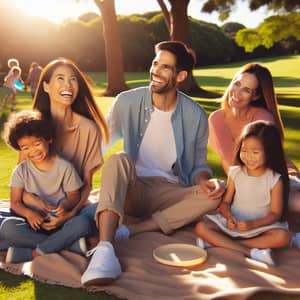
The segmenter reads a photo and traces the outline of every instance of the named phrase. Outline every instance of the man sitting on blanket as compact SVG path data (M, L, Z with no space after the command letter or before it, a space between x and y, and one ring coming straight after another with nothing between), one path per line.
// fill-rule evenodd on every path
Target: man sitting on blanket
M198 219L205 214L214 210L218 205L224 190L217 179L213 179L211 171L207 165L207 147L208 130L207 117L203 109L188 96L177 90L178 85L184 81L194 66L194 56L181 42L160 42L155 47L156 54L150 69L150 87L143 87L124 92L117 96L108 117L111 136L111 144L120 138L124 138L124 148L126 153L119 153L112 156L103 167L102 186L99 195L99 202L95 216L99 230L100 243L91 251L92 257L88 267L81 278L81 282L86 286L107 284L121 275L121 269L119 261L115 254L112 243L114 239L116 229L123 223L124 214L141 218L144 220L134 225L122 226L123 234L127 237L143 232L159 230L167 234Z

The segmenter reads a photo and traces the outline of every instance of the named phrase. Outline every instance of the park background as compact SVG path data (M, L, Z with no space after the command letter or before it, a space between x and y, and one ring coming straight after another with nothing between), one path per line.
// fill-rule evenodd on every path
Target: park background
M281 5L279 11L266 9L267 20L262 19L256 28L248 28L241 23L225 20L222 25L188 17L188 33L172 32L166 21L167 17L162 11L148 12L123 16L115 16L118 30L121 54L121 69L116 68L119 76L116 81L111 75L109 59L115 68L120 61L113 55L109 57L107 41L114 31L105 29L110 28L101 13L87 12L75 20L69 18L61 23L55 23L38 16L30 16L15 8L12 1L0 1L1 22L0 35L0 84L7 71L7 59L13 57L18 58L23 71L24 80L30 64L34 60L43 66L54 58L62 56L70 58L76 62L89 78L95 93L97 102L104 113L108 111L116 93L123 89L147 85L149 76L148 71L153 55L153 47L156 42L175 38L183 40L193 48L197 57L197 63L193 76L198 89L188 92L205 109L208 114L219 107L218 98L224 91L236 71L245 63L251 61L259 61L268 67L272 72L286 132L285 148L288 156L300 167L299 149L300 83L299 4L285 11ZM50 286L22 277L0 272L0 299L51 299L54 295L56 299L82 299L88 296L82 291ZM17 161L17 153L9 148L1 140L0 145L0 199L9 198L8 184L11 172ZM32 102L29 91L23 92L19 91L17 110L30 108ZM218 158L209 149L208 160L216 176L224 177ZM268 294L254 296L253 299L300 299L300 296L285 296ZM89 295L88 299L116 299L105 294ZM236 39L240 29L244 30L244 46L239 45ZM0 130L9 113L9 110L2 110L0 114ZM100 184L100 171L95 174L93 184L96 189ZM118 143L105 157L122 149L122 144ZM111 11L111 7L98 7L106 14ZM188 8L189 1L181 0L180 9L185 2ZM179 20L172 16L169 6L169 16L174 21ZM246 39L250 32L255 38ZM198 1L200 10L204 1ZM226 8L219 12L226 15ZM186 26L181 24L175 31ZM288 4L296 1L282 1ZM0 98L4 89L0 88ZM265 39L268 33L269 28L269 39ZM150 0L140 0L141 3ZM175 6L176 1L170 1ZM252 18L251 12L248 18ZM115 2L110 0L110 4Z

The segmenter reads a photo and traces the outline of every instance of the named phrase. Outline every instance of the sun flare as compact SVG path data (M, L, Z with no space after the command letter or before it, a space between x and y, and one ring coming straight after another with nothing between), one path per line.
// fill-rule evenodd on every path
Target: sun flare
M15 4L18 9L31 16L38 16L49 20L56 23L60 23L67 19L75 19L82 14L88 11L95 11L94 1L60 0L15 0Z

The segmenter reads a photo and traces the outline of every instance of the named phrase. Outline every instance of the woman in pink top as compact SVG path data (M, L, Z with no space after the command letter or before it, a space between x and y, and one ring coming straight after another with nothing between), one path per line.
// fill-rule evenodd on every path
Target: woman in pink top
M265 67L257 63L249 63L244 66L238 71L229 85L222 98L222 108L209 115L209 143L212 148L219 156L221 160L222 166L227 175L230 166L233 165L235 149L235 144L244 126L254 121L260 120L271 121L275 123L281 135L282 141L284 140L284 130L276 99L271 72ZM291 211L300 212L300 196L299 189L291 191L289 206ZM300 177L299 171L295 165L287 159L287 165L290 177L293 177L297 181Z

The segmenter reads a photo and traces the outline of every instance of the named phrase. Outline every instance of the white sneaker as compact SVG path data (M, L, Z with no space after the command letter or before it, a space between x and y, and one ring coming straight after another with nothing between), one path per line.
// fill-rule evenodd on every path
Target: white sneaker
M205 249L210 248L213 246L202 239L198 237L197 239L196 237L196 245L201 248Z
M87 256L93 255L86 270L83 274L81 278L81 282L84 286L99 285L105 285L110 283L115 279L120 276L122 272L120 264L118 259L115 254L114 249L111 243L106 241L100 241L98 245L93 249L87 252Z
M272 251L270 248L262 249L252 248L250 252L250 257L255 260L266 263L267 264L273 266L275 265L275 263L272 257Z

